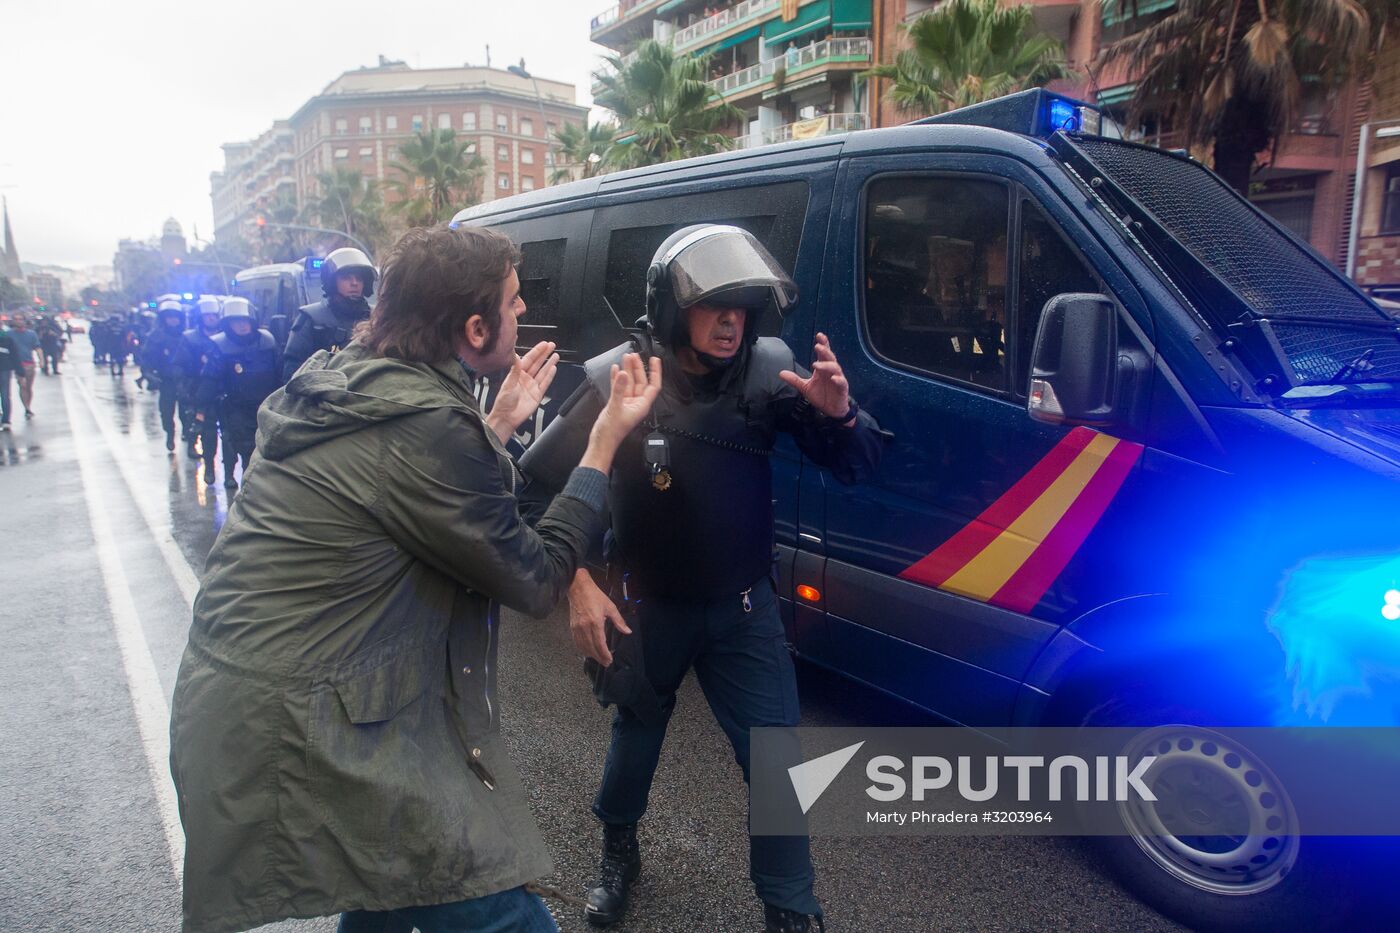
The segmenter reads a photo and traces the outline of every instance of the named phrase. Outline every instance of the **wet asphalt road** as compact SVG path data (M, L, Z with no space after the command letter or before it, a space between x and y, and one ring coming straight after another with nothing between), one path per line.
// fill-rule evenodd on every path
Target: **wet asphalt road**
M137 390L133 366L121 380L90 364L86 339L77 337L61 376L37 377L35 420L25 423L16 398L16 431L0 435L0 533L7 544L0 588L0 678L8 710L0 725L0 931L176 931L179 917L178 838L149 748L166 710L185 636L193 587L227 507L223 485L205 486L183 451L166 455L154 395ZM1179 930L1120 889L1081 843L1067 838L814 839L818 887L832 931L1037 930ZM738 769L692 678L682 690L641 834L644 865L622 933L653 931L749 931L762 929L761 910L748 882L744 790ZM608 720L589 695L560 612L545 622L507 615L502 641L501 685L504 725L557 865L549 883L580 896L597 865L598 828L588 809L606 747ZM870 692L817 671L800 672L805 725L919 725L919 716ZM552 905L565 933L590 929L573 908ZM331 931L332 919L277 924L268 930Z

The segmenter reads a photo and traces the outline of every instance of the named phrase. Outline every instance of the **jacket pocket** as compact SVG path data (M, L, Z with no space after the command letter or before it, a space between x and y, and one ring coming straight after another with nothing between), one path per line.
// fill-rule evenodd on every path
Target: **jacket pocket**
M320 816L344 844L365 848L430 846L462 824L466 802L459 791L461 768L443 699L431 688L430 660L417 652L410 656L397 657L372 670L335 679L314 689L311 699L307 739L307 767L311 793L321 811Z

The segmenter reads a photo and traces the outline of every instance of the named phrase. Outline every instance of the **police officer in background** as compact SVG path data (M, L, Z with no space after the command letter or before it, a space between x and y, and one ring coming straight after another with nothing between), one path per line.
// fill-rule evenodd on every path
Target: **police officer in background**
M367 256L359 249L347 247L332 251L323 261L320 272L324 297L321 301L301 308L294 319L283 355L281 381L287 382L305 360L320 349L335 351L348 345L357 324L368 319L371 310L368 300L373 294L377 273Z
M196 397L203 369L214 349L213 339L220 331L222 304L218 297L206 295L198 300L199 323L196 327L184 331L173 361L179 382L179 406L188 456L200 456L200 451L196 449L196 439L200 439L204 464L204 480L207 485L214 482L214 463L217 434L216 423L198 420L196 408Z
M237 488L234 471L240 457L245 476L254 450L258 407L280 384L280 360L275 339L270 332L257 326L246 298L228 297L223 304L222 332L213 337L213 351L203 369L197 401L204 421L218 421L224 469L224 487Z
M585 569L577 573L570 591L570 627L577 647L594 662L598 699L617 702L611 742L593 812L603 822L604 840L600 880L588 893L586 918L600 926L621 918L640 863L636 826L643 815L678 686L692 667L748 781L750 727L798 725L796 682L772 583L773 515L769 455L778 431L793 435L801 451L848 484L872 473L881 455L877 424L850 399L845 378L824 334L816 335L814 373L799 370L785 342L757 336L760 319L771 305L780 312L796 302L796 285L752 235L737 227L711 224L684 228L663 241L647 273L647 353L663 358L663 390L649 418L620 447L610 485L609 580L625 582L605 594ZM751 878L764 905L766 930L802 933L822 924L806 836L757 836L750 841ZM631 347L624 344L586 363L587 379L521 461L535 503L562 487L587 438L588 426L607 401L607 374ZM609 684L637 684L644 688L623 698Z
M149 387L158 392L158 408L165 433L167 451L175 451L175 413L180 395L180 375L175 365L175 357L181 346L185 319L184 311L179 302L167 299L159 303L156 323L140 347L140 362L144 377ZM181 415L184 422L184 432L187 436L193 429L192 418L183 410Z

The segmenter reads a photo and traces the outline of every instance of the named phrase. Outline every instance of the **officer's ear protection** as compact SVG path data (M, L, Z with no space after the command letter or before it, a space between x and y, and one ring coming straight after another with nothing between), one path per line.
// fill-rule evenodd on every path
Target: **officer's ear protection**
M669 289L669 283L665 264L658 261L651 264L648 269L646 277L647 286L646 297L646 308L648 320L654 327L660 323L658 319L662 298L661 293L663 289Z

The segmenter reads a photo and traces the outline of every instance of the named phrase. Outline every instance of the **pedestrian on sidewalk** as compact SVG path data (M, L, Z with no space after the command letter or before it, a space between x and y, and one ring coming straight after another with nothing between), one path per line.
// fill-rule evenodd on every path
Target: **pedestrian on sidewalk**
M59 366L63 350L64 339L57 323L51 318L43 318L36 329L39 339L43 360L43 374L48 375L51 369L53 375L60 375Z
M18 386L18 394L27 419L31 419L35 416L32 408L33 388L36 371L35 353L39 346L39 337L30 327L26 315L19 314L13 319L10 334L11 340L15 348L15 376Z
M500 736L496 649L499 603L539 617L552 611L601 524L616 445L642 420L661 387L660 363L647 373L635 354L612 371L611 394L573 476L533 528L521 519L515 494L516 470L503 445L540 405L559 360L549 342L516 357L517 317L523 314L515 246L497 231L441 226L409 230L386 262L380 301L359 336L338 352L318 351L259 410L259 452L209 556L172 702L171 762L186 839L183 900L185 933L224 933L296 917L342 914L339 930L557 931L545 905L523 886L553 870L521 783ZM478 378L504 373L489 414L477 405Z

